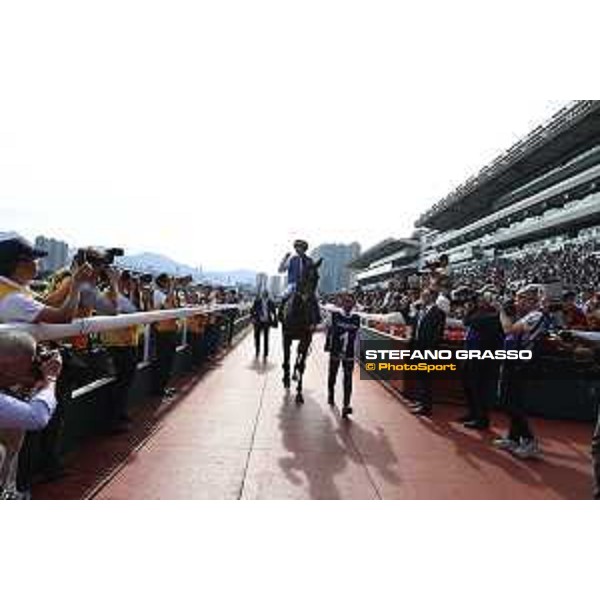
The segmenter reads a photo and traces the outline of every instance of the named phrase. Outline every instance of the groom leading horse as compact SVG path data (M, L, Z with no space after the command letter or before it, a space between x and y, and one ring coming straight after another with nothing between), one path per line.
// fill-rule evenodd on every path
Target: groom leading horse
M288 253L280 265L279 272L287 272L288 278L288 287L284 295L280 315L283 328L284 362L283 367L284 373L283 384L288 391L291 385L290 374L290 362L292 341L297 340L298 344L296 363L294 367L293 378L297 383L297 389L296 402L301 405L304 401L302 391L303 377L315 327L320 323L321 319L316 293L319 280L319 269L322 264L322 259L316 262L306 255L308 248L308 243L302 240L296 240L294 247L297 253L293 257Z

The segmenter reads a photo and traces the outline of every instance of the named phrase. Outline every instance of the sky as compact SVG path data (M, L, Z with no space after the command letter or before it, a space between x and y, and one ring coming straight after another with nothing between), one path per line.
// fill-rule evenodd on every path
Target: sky
M40 234L64 239L72 245L124 246L129 252L154 251L207 270L248 268L273 272L296 236L315 244L359 241L364 249L387 237L408 236L418 215L567 102L566 93L579 89L531 85L544 69L508 69L506 42L491 31L471 26L468 40L448 24L457 14L441 3L432 21L430 2L406 12L395 2L217 2L120 2L87 3L58 1L9 3L0 14L0 55L10 59L0 61L0 230L17 230L30 237ZM502 21L507 16L498 8L483 12L475 2L469 6L473 17ZM516 36L527 33L527 25L517 25Z

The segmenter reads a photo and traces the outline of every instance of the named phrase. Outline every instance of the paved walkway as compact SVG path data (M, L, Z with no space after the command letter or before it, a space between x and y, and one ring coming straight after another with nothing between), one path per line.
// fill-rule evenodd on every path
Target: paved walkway
M326 402L326 356L322 351L323 339L317 336L306 375L306 405L299 407L285 395L281 385L279 334L273 335L274 352L268 364L254 361L252 336L248 336L224 360L220 368L209 371L161 421L153 435L129 457L120 470L95 494L97 499L527 499L589 498L591 479L588 445L591 435L590 425L561 422L538 421L534 424L543 441L544 461L523 463L489 445L495 433L468 432L453 422L461 408L441 405L433 420L419 420L409 413L405 405L376 382L360 380L356 372L354 421L346 424ZM504 424L502 417L496 418L498 427Z

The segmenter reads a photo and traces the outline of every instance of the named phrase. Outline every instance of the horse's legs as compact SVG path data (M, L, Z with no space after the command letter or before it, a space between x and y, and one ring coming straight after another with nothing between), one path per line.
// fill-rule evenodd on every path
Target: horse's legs
M303 378L306 367L309 349L311 344L312 338L310 334L300 340L298 347L298 351L296 363L296 367L298 374L297 393L297 397L296 399L299 404L304 402L302 391L303 393Z
M283 341L284 360L283 367L284 375L283 380L283 384L286 389L290 389L290 367L291 349L292 341L291 337L285 334L285 331L282 337Z

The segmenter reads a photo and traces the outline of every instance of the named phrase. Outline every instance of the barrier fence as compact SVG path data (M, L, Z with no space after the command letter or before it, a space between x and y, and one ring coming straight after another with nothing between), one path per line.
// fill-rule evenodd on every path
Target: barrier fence
M564 419L591 422L595 421L600 400L600 370L596 362L578 360L571 354L567 354L555 349L556 339L541 357L537 365L540 375L526 384L527 406L530 414L553 419ZM410 339L411 326L394 322L393 315L374 314L358 312L361 319L361 341L392 341L407 349ZM461 373L457 373L455 380L445 379L438 382L434 385L436 399L443 402L465 402L464 390ZM449 318L442 348L455 349L463 347L465 336L465 328L460 320ZM578 331L570 330L565 332L574 340L592 348L600 346L600 332ZM400 379L380 382L386 387L403 395L412 389L411 377ZM322 308L327 311L340 309L332 305L327 305Z
M187 319L199 315L215 315L234 310L245 313L249 312L250 304L223 304L199 307L193 307L107 316L95 316L87 318L76 319L69 324L28 324L24 323L0 324L0 332L19 330L28 332L39 342L47 341L66 340L77 336L97 334L134 326L144 326L144 343L143 362L148 362L150 358L150 329L153 324L165 321L176 320L182 321L180 346L186 346L188 342L188 326ZM249 314L244 314L234 322L234 329L239 330L249 322Z

